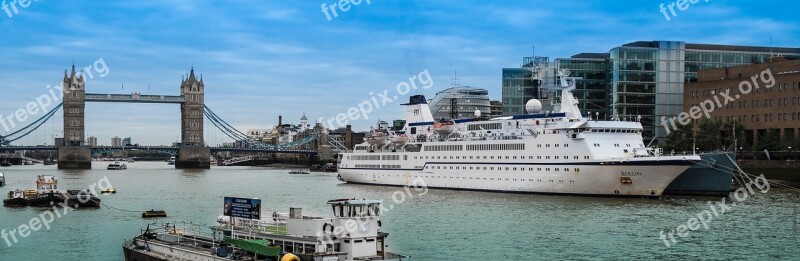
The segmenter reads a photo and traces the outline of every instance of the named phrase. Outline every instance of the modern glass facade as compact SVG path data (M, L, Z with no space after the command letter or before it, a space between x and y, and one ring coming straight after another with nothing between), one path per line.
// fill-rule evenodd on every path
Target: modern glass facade
M670 118L680 114L683 106L683 88L685 82L696 82L698 70L731 67L745 64L762 63L773 57L800 58L800 48L780 48L693 44L676 41L649 41L647 42L634 42L614 48L609 52L612 61L610 90L611 94L610 103L612 112L623 118L642 115L642 124L645 129L644 136L662 138L666 136L666 130L657 127L662 117Z
M666 136L665 130L657 127L661 117L672 118L682 111L684 82L696 82L698 70L730 67L742 65L767 62L771 57L784 57L792 59L800 59L800 48L778 48L684 43L680 41L638 41L615 47L607 53L582 53L569 58L555 59L561 69L571 69L571 76L584 78L576 82L576 95L581 101L581 109L593 117L598 112L603 119L615 116L625 119L641 116L641 122L644 128L644 136L662 138ZM535 98L542 100L546 105L548 98L558 98L559 92L547 96L550 92L540 90L531 79L530 62L539 59L550 68L554 67L543 57L525 57L522 68L503 68L502 89L503 115L523 114L525 101ZM546 83L555 82L551 71L546 69Z
M524 57L522 66L519 68L502 68L502 102L503 106L502 111L505 116L525 114L524 105L529 99L540 98L540 83L535 82L532 77L532 68L538 64L548 65L548 57Z
M457 119L474 118L474 112L479 109L482 117L487 118L490 116L490 100L488 96L488 91L484 89L464 86L462 87L452 87L444 90L437 93L435 97L429 102L431 111L435 119Z
M610 67L611 63L608 54L581 54L568 58L555 60L561 69L569 69L571 72L570 77L581 77L582 79L576 81L576 88L574 92L575 97L580 101L579 107L585 116L590 115L592 117L610 115L609 104Z

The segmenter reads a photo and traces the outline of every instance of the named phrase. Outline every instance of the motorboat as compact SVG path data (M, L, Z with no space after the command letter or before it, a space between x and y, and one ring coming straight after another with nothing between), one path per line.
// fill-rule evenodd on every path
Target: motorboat
M108 170L123 170L127 169L127 165L125 163L115 162L110 164L107 167Z
M6 181L5 178L4 173L0 172L0 187L5 186Z

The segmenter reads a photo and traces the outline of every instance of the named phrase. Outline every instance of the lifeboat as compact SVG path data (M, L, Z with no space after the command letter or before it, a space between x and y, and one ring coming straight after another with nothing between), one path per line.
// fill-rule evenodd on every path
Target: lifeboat
M390 142L394 143L395 144L405 144L408 140L407 134L406 136L405 133L395 133L395 134L389 137Z
M434 132L439 133L450 133L454 131L455 127L455 123L451 120L450 121L442 119L441 121L437 121L437 122L433 124L433 128Z
M389 138L389 134L384 130L378 129L374 129L369 135L365 137L365 141L366 141L371 145L375 145L382 144Z

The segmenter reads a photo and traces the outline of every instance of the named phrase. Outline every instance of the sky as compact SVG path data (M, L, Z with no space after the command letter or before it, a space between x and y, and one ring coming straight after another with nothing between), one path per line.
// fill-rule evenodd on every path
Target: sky
M193 67L204 80L207 106L237 129L269 128L277 123L280 114L287 123L297 123L304 112L312 122L329 119L375 97L382 106L349 122L357 130L367 130L379 120L402 119L401 103L414 94L422 94L431 99L435 93L451 86L455 77L463 85L488 89L492 99L501 99L501 68L519 67L525 55L549 56L551 60L584 52L608 52L611 48L633 41L670 40L700 43L787 47L800 47L800 3L795 0L777 1L742 1L701 0L681 10L674 6L675 15L661 13L659 6L674 3L667 1L480 1L461 0L415 1L365 0L352 2L343 10L338 1L185 1L181 0L93 1L68 1L40 0L17 3L10 0L0 0L8 10L0 9L0 118L10 117L61 82L65 70L73 64L80 69L98 63L100 70L88 67L95 76L86 83L87 93L130 93L178 95L181 78ZM110 144L112 136L132 137L134 143L145 145L170 144L180 136L180 105L104 103L86 103L86 134L97 137L100 144ZM52 138L62 135L62 112L58 113L42 127L14 145L52 144ZM206 120L205 139L211 145L231 141ZM415 83L419 88L400 96L396 86ZM27 125L45 114L39 110L16 126ZM417 76L424 72L430 74L430 85L424 85ZM392 101L385 104L377 95L387 90ZM0 128L0 136L17 130Z

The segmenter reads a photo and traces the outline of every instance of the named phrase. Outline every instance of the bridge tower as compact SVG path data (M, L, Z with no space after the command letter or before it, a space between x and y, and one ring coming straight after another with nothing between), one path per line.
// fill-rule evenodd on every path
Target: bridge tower
M179 149L179 154L175 166L180 169L206 169L210 168L210 149L205 145L203 129L204 117L204 85L202 75L198 80L192 67L189 75L181 82L181 94L186 99L181 105L181 143Z
M82 74L76 72L74 64L69 75L65 72L62 84L63 104L63 124L64 144L56 144L58 147L58 169L91 169L91 148L84 146L85 125L84 122L85 100L85 79Z

